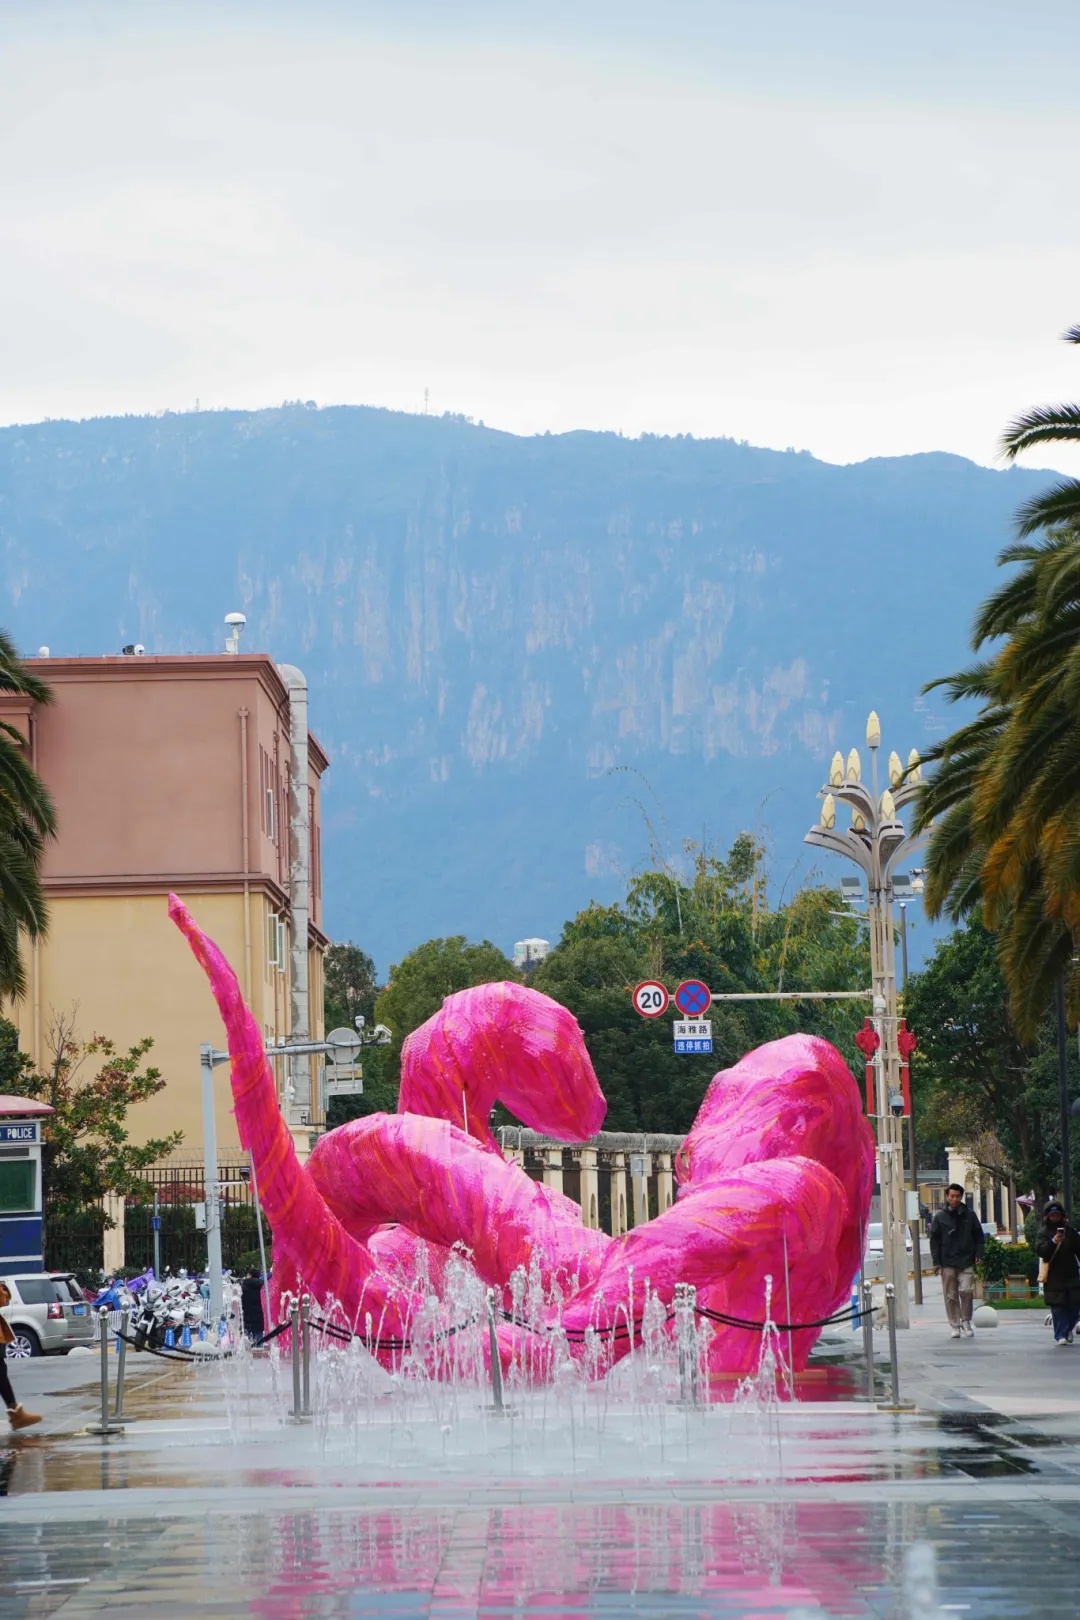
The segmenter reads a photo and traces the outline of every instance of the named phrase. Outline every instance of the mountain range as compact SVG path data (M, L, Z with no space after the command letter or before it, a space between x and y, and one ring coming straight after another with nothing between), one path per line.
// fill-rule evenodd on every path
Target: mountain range
M923 748L953 722L939 699L919 689L965 662L969 626L1018 507L1049 475L988 469L945 453L837 465L728 440L579 432L521 438L454 416L413 416L365 407L316 408L297 403L274 409L50 422L0 429L0 619L27 652L46 642L54 654L100 654L140 640L151 653L220 649L225 611L247 613L244 646L302 666L310 681L312 726L332 758L324 799L324 882L329 930L363 945L384 969L422 939L455 932L510 948L522 936L558 937L563 922L590 900L613 900L653 847L676 860L686 838L726 845L745 827L767 838L775 893L815 866L802 844L833 749L862 746L867 710L880 712L885 750Z

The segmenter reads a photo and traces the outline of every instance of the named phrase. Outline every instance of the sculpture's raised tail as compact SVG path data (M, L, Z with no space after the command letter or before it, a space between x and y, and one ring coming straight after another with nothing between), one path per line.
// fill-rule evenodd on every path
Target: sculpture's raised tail
M361 1307L379 1312L384 1304L371 1253L345 1231L298 1160L292 1139L279 1109L273 1073L264 1052L263 1037L244 1002L236 976L220 949L203 933L177 895L169 895L169 915L185 936L208 978L226 1028L234 1106L241 1144L251 1155L258 1181L261 1204L274 1233L275 1254L286 1259L320 1301L337 1300L349 1318L355 1318ZM400 1330L391 1306L385 1320L387 1331Z

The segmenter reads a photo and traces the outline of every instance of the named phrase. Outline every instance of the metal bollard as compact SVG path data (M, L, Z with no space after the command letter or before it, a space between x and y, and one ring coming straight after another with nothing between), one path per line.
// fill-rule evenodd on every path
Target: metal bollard
M311 1298L306 1293L301 1300L301 1355L302 1377L302 1399L301 1416L307 1418L311 1417L310 1368L311 1336L310 1330Z
M111 1434L123 1432L123 1425L109 1416L109 1342L108 1309L102 1308L98 1314L98 1319L101 1355L101 1385L100 1394L101 1410L100 1423L89 1426L89 1432L107 1437Z
M299 1302L294 1300L290 1308L289 1318L290 1328L290 1344L293 1394L293 1405L290 1415L295 1421L304 1421L304 1415L301 1390L301 1351L300 1328L300 1309Z
M677 1283L674 1292L674 1306L676 1321L676 1338L678 1350L680 1393L680 1404L698 1406L698 1360L694 1329L694 1315L696 1308L696 1286Z
M493 1288L487 1290L487 1301L492 1390L495 1410L501 1414L504 1410L504 1400L501 1363L498 1350L495 1307L495 1296Z
M123 1408L125 1381L127 1342L130 1330L131 1311L129 1307L124 1307L121 1312L121 1318L117 1352L116 1383L113 1414L114 1420L120 1420L124 1417Z
M876 1392L873 1345L873 1309L872 1284L865 1280L862 1284L862 1306L861 1321L865 1362L866 1382L866 1392L868 1399L873 1400Z
M885 1290L891 1366L892 1400L894 1405L899 1405L898 1353L896 1333L895 1310L895 1289L893 1283L888 1283Z
M914 1403L900 1401L895 1308L895 1288L890 1282L885 1289L891 1365L891 1400L886 1403L879 1403L880 1409L891 1411L914 1410Z

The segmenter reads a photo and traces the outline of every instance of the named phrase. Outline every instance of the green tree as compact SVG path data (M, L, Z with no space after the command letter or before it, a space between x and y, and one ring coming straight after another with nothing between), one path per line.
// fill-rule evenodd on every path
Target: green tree
M368 1032L374 1027L376 999L379 993L375 964L371 956L352 942L330 945L324 958L324 1006L325 1026L328 1031L338 1027L354 1027L357 1016L363 1016ZM330 1129L372 1113L394 1111L397 1099L397 1066L389 1060L386 1048L370 1045L364 1047L360 1059L364 1089L362 1095L330 1098L327 1109L327 1121Z
M25 976L20 953L20 932L32 940L42 937L47 929L47 910L40 879L40 868L46 841L55 835L55 816L51 799L28 759L24 738L14 725L0 719L0 996L18 998L25 993ZM39 705L51 702L51 690L25 668L10 638L0 630L0 693L24 695Z
M379 990L374 960L357 945L348 942L329 945L324 958L324 998L325 1026L327 1030L345 1026L352 1028L358 1015L363 1016L368 1024L372 1024L376 996Z
M13 1027L0 1020L0 1055L5 1091L46 1103L56 1111L43 1125L42 1188L46 1216L70 1217L109 1194L128 1195L147 1191L144 1171L176 1147L182 1139L181 1131L137 1146L129 1139L128 1114L132 1107L161 1092L166 1084L159 1070L143 1063L154 1042L148 1037L121 1054L111 1040L96 1035L84 1043L75 1037L72 1018L55 1018L49 1033L51 1062L45 1074L35 1074L31 1060L19 1052Z
M929 831L927 903L932 915L966 916L977 906L996 934L1014 1025L1024 1040L1034 1040L1058 979L1064 979L1076 1009L1075 941L1080 933L1080 479L1067 479L1025 505L1018 514L1019 541L1002 552L998 564L1020 568L983 604L972 640L981 662L938 683L952 700L976 700L979 713L933 749L927 759L940 767L924 786L915 825ZM1003 448L1010 459L1035 446L1080 441L1080 405L1039 408L1015 420L1004 434ZM1064 334L1069 343L1080 343L1080 326Z
M869 954L864 932L856 918L830 914L841 909L839 895L825 888L805 888L774 910L768 906L761 848L744 833L723 859L694 843L686 844L681 872L669 863L633 878L622 905L589 907L566 925L558 946L536 969L529 982L569 1008L578 1019L609 1106L605 1129L683 1132L691 1126L712 1075L764 1041L800 1029L832 1040L853 1064L858 1056L852 1039L866 1011L852 1003L807 1001L715 1004L712 1010L714 1053L710 1056L675 1054L669 1020L644 1020L633 1009L630 991L639 980L656 977L671 985L686 977L702 978L715 991L855 989L869 984Z
M926 901L932 915L966 916L978 907L996 936L1014 1024L1023 1039L1034 1039L1059 975L1073 978L1074 940L1080 930L1080 535L1062 528L1040 540L1015 544L1002 553L1001 564L1023 564L982 606L973 635L976 652L999 640L1002 644L978 665L942 682L951 700L979 700L978 714L928 753L928 761L939 765L916 802L916 827L929 832Z
M472 945L462 935L425 941L390 969L389 984L377 993L375 1019L392 1030L391 1046L381 1049L385 1055L382 1077L388 1095L392 1087L395 1105L400 1078L400 1056L403 1039L440 1008L445 997L457 991L481 984L521 978L511 963L499 949L487 940Z
M963 925L938 944L925 968L911 978L904 994L904 1012L920 1043L911 1067L920 1138L924 1145L956 1145L985 1168L1014 1174L1022 1190L1033 1190L1041 1204L1054 1188L1061 1151L1056 1102L1056 1050L1051 1029L1043 1028L1034 1042L1021 1040L1010 1017L1008 996L994 937L975 914Z

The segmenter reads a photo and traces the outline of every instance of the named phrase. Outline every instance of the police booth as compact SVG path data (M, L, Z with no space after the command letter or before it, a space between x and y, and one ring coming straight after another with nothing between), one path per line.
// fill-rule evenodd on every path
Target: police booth
M44 1270L41 1168L41 1123L54 1112L48 1105L29 1099L0 1095L0 1272L8 1272L16 1267L36 1271Z

